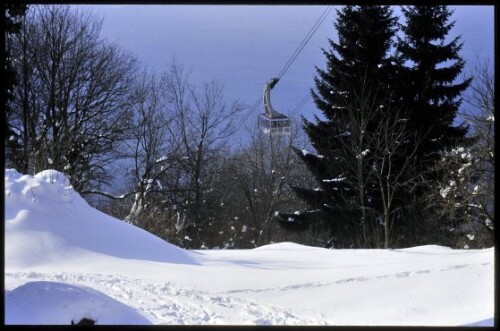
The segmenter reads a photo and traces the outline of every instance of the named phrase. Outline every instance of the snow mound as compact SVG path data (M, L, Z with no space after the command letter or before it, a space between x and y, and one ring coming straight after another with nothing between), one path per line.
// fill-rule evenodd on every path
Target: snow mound
M453 253L454 251L453 249L448 247L436 245L426 245L422 246L419 246L401 249L396 250L396 251L400 251L408 253L432 254L440 254Z
M139 325L152 324L149 320L142 316L134 309L96 290L86 287L56 282L37 281L24 284L11 291L6 293L5 324L37 324L42 325L53 324L70 325L72 321L76 324L83 318L91 319L97 324L117 325L115 324Z
M255 250L312 250L324 250L324 248L308 246L307 245L303 245L291 242L279 242L281 243L277 243L266 245L261 246L254 249Z
M5 248L6 266L15 267L24 267L41 263L49 264L64 260L95 259L104 255L119 258L171 263L196 264L193 254L169 243L139 228L109 216L93 208L73 189L65 175L55 170L47 170L32 176L19 174L16 170L7 169L5 173L5 223L6 239Z

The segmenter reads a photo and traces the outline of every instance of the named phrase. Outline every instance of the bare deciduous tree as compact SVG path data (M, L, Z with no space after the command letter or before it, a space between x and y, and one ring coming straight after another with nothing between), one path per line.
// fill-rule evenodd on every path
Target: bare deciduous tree
M228 140L235 131L236 114L244 108L236 101L228 106L225 101L223 86L215 81L204 83L199 90L190 82L190 75L179 65L173 62L169 70L163 77L170 111L173 116L172 123L170 127L171 136L180 153L177 176L169 179L176 182L170 184L174 189L184 191L186 194L176 194L175 199L176 208L186 213L185 221L182 225L184 235L180 239L187 246L199 247L203 241L200 236L201 231L211 217L208 205L207 198L217 181L220 167L220 155L229 150Z
M457 170L449 173L446 181L439 188L439 200L444 211L451 216L447 225L455 234L455 245L460 247L467 246L483 247L493 245L495 220L494 209L495 205L494 194L494 171L495 167L494 148L494 76L492 64L488 59L478 59L477 64L466 73L474 78L469 92L464 99L471 108L467 109L463 115L468 121L471 126L471 133L474 143L470 146L462 146L451 151L443 156L443 167Z
M293 146L304 146L305 142L298 127L293 125L290 136L280 136L266 135L258 128L249 131L251 140L248 145L242 147L235 156L234 161L235 189L239 192L235 193L235 198L239 196L242 201L238 204L240 209L234 211L246 228L245 236L255 247L270 243L274 239L273 230L276 224L273 220L274 214L280 210L292 208L297 208L300 203L294 196L289 184L296 184L305 170L295 154Z
M20 81L15 91L15 99L12 105L14 116L10 120L21 141L23 152L17 166L23 172L35 173L48 168L54 168L67 174L76 190L83 192L96 187L110 179L105 167L116 159L115 152L119 143L126 135L124 128L129 114L127 94L135 64L135 60L114 46L109 44L100 37L101 23L86 12L73 10L66 6L51 5L47 6L31 6L20 34L11 40L15 67Z
M420 179L420 174L414 172L412 167L414 161L414 157L417 152L421 142L424 137L418 137L416 132L408 128L406 119L404 113L401 109L391 109L389 101L386 111L382 112L379 121L379 129L375 134L375 139L373 145L375 158L372 161L372 166L374 177L378 185L376 186L381 204L381 210L379 210L381 223L384 229L384 248L391 248L391 231L393 224L401 218L401 212L409 201L402 198L411 194L411 188L417 185Z
M495 119L495 81L493 63L487 59L479 60L479 61L470 74L474 77L470 93L465 99L468 104L474 108L466 116L471 124L476 143L472 147L472 153L476 159L471 178L474 184L472 194L473 198L472 207L477 217L476 222L482 225L489 234L489 242L493 242L495 218L494 211L495 207L494 192L494 183L495 157L494 153L495 139L494 123Z
M161 193L167 188L162 185L161 177L172 168L176 160L177 148L173 144L169 129L174 116L168 112L164 86L155 74L143 73L135 87L132 100L134 101L133 112L133 120L129 128L131 137L126 143L130 154L126 155L133 160L132 177L136 185L134 192L134 201L126 220L134 224L139 225L142 213L149 207L154 208L148 201L148 195L154 192Z

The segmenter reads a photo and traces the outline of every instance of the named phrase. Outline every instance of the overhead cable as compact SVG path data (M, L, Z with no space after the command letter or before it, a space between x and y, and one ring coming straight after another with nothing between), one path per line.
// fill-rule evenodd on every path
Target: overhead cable
M306 35L305 37L292 54L280 71L275 77L281 78L285 74L312 37L334 7L328 5ZM243 119L241 123L244 123L250 116L256 108L260 105L262 100L262 96L260 96L249 110ZM293 111L296 111L302 107L310 96L306 96Z

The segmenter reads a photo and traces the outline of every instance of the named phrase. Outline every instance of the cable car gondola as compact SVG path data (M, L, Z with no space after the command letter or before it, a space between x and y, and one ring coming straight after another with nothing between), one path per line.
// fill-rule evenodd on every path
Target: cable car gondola
M286 116L274 110L272 107L270 99L270 91L276 84L279 80L279 78L274 78L265 84L263 95L263 100L265 113L259 115L258 121L259 125L265 134L275 136L286 136L290 135L291 131L291 123L290 119Z

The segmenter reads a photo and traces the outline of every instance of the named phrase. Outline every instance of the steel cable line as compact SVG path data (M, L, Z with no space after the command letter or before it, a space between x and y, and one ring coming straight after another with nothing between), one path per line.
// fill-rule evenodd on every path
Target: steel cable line
M310 31L308 35L307 39L303 45L297 48L296 53L298 49L299 51L295 56L295 58L291 61L289 65L285 65L279 75L280 79L286 72L295 59L302 50L306 45L311 38L313 34L314 34L333 8L329 5L322 14L316 23ZM310 98L310 94L307 94L292 111L291 114L295 115L298 110L300 110Z
M306 36L292 54L288 60L280 71L276 77L280 78L284 75L291 65L302 51L319 27L321 25L333 8L332 6L327 6L320 16L306 35ZM240 127L250 116L257 107L258 107L262 100L262 96L260 96L249 110L241 122ZM294 109L296 110L300 109L306 101L307 98L305 98L298 104L303 104L299 106Z
M313 26L309 31L303 41L301 42L285 65L283 67L276 77L281 79L288 69L305 47L314 34L326 18L332 9L332 6L328 6L323 12Z
M310 94L307 94L299 103L293 110L291 113L293 115L295 115L305 104L310 98L311 97Z

